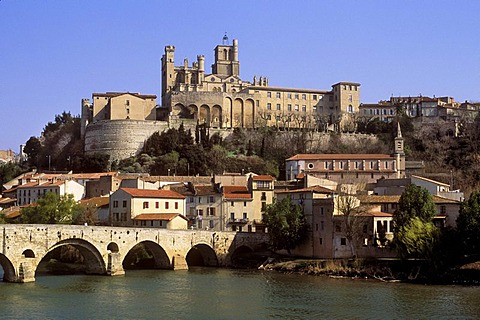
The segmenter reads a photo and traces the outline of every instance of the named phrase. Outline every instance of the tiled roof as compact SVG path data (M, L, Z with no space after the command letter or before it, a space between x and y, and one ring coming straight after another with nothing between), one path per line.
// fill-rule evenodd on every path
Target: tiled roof
M394 159L394 157L390 155L386 154L298 154L287 159L287 161L298 160L380 160L380 159L384 160L388 159L389 160Z
M83 205L92 205L97 207L108 206L109 206L109 197L94 197L88 199L80 200L79 203Z
M122 190L134 197L149 198L166 198L181 199L185 199L185 196L184 196L177 192L170 190L155 190L145 189L125 188L121 188L121 191Z
M399 195L358 195L357 198L363 203L398 203L399 201L401 196ZM435 204L460 204L460 201L458 201L441 197L440 196L432 195L432 199Z
M133 220L155 220L166 221L170 221L176 217L179 216L184 219L188 221L188 219L182 215L181 214L171 213L154 213L152 214L140 214L133 218Z
M201 196L204 195L212 195L217 194L217 193L211 184L207 185L196 185L194 186L195 190L195 195Z
M278 193L282 194L295 193L305 193L309 192L316 193L325 193L329 194L334 193L334 191L330 189L320 186L312 186L312 187L297 189L292 190L278 191L274 193Z
M257 175L252 177L253 181L273 181L276 179L272 176L268 175Z
M250 194L246 186L224 186L223 189L224 197L228 199L244 199L248 200L252 199Z

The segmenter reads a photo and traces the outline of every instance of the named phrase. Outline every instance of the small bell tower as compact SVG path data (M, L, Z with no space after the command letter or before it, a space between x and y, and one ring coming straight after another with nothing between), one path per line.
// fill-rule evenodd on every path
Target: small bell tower
M397 178L401 178L405 177L405 162L404 143L404 139L401 132L400 122L398 120L397 125L397 134L394 140L394 154L396 162L397 176Z

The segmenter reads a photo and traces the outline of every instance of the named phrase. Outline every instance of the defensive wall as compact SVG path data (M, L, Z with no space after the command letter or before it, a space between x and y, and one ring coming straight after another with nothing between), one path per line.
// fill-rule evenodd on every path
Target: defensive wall
M176 119L174 118L169 121L127 120L104 120L89 124L86 128L85 137L85 153L89 155L97 153L110 155L110 161L128 158L141 152L145 142L154 132L168 130L170 127L177 128L183 123L186 131L190 129L193 136L195 133L196 121L192 119ZM307 153L321 148L329 143L332 134L323 132L307 131L304 137L307 141ZM360 134L352 134L346 133L338 136L340 142L347 145L350 144L356 145L363 142L366 145L371 145L379 141L374 135ZM209 128L210 136L218 132L222 138L228 137L234 130L230 128L227 129ZM286 139L299 132L291 129L290 131L278 131ZM252 134L255 134L256 130L252 130Z
M172 230L153 228L131 228L65 225L2 225L0 239L0 263L4 271L4 281L11 282L30 282L35 281L35 273L42 259L51 251L62 246L70 245L78 249L84 258L85 265L87 274L111 275L124 275L123 263L128 254L139 244L143 244L153 256L155 261L155 268L170 269L188 269L189 255L200 256L206 266L230 266L235 255L241 253L258 251L264 248L268 240L268 234L262 233L216 232L192 230Z

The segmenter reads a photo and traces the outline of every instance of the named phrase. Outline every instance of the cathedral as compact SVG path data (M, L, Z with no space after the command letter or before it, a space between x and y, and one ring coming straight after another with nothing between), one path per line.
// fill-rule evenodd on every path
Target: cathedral
M254 77L252 82L240 79L239 44L235 38L231 45L226 34L221 45L217 45L214 51L214 62L211 67L211 73L205 73L205 57L199 54L190 67L186 58L182 66L175 66L175 46L166 46L162 61L162 86L161 90L162 100L161 114L163 119L175 122L187 119L192 119L211 128L255 128L265 126L287 129L289 128L324 129L329 125L339 125L347 119L349 114L357 113L360 103L360 84L351 82L340 82L333 85L331 90L318 90L276 87L269 86L267 77Z

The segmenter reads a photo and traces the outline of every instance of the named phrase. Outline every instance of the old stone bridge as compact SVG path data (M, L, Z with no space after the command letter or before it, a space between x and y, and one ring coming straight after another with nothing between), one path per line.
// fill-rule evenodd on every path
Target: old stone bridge
M147 228L132 228L66 225L0 225L0 263L4 271L4 281L11 282L28 282L35 281L35 273L38 266L47 253L62 246L70 245L78 249L83 256L87 274L114 275L120 275L124 274L123 264L127 256L136 245L143 244L154 257L155 268L174 269L188 269L188 263L192 255L201 259L206 266L229 266L236 255L244 253L257 251L264 247L268 239L266 234L256 233L219 232L190 230L174 230Z

